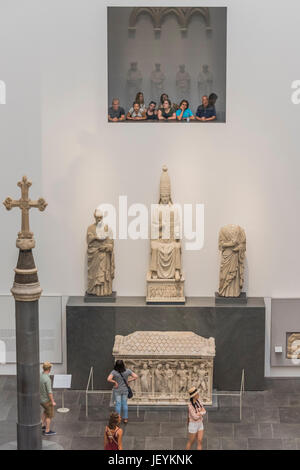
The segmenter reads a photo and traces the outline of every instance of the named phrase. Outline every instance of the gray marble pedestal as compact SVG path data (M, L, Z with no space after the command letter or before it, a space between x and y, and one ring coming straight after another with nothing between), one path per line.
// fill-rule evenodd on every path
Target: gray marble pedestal
M106 303L85 304L83 297L70 297L67 304L67 354L68 374L73 374L72 389L86 390L90 367L94 366L94 389L106 390L111 388L106 379L113 366L112 352L115 335L127 335L136 331L191 331L201 336L207 337L214 337L216 342L216 355L214 365L214 378L213 387L218 390L240 390L242 370L245 369L245 390L264 390L265 315L264 298L249 298L246 305L235 304L215 305L215 297L187 297L185 305L145 305L145 297L117 297L116 304Z

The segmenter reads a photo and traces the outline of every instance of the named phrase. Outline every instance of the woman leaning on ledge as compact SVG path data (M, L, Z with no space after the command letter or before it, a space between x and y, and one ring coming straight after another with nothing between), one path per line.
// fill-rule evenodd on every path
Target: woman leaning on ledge
M176 120L176 115L172 107L171 102L168 98L163 101L162 107L163 108L158 110L158 119L161 120Z
M133 105L128 112L126 118L128 120L145 120L146 118L146 113L141 110L139 103L135 102L134 101Z
M202 444L204 432L203 421L203 416L207 413L200 399L199 392L196 387L192 387L189 391L189 396L190 400L188 404L188 441L186 446L186 450L190 450L196 438L197 438L197 450L202 450Z
M203 122L214 121L216 118L216 113L215 106L214 104L217 98L217 95L211 93L210 97L210 101L209 99L205 94L202 98L202 104L198 106L196 114L196 120L202 121ZM214 95L213 99L212 95Z
M182 120L186 120L190 119L193 120L194 118L194 116L190 108L189 107L189 102L186 100L182 100L180 103L179 109L176 112L176 116L177 120L181 121Z

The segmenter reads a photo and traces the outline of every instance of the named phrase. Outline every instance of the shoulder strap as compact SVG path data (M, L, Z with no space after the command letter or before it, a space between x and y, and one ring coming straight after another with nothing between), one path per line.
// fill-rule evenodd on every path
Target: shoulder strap
M107 432L109 435L108 437L118 446L119 446L118 442L115 439L115 437L120 428L118 427L116 427L116 429L113 435L109 427L107 427Z
M127 388L129 388L129 386L126 380L123 376L121 372L118 373L121 375L121 376Z

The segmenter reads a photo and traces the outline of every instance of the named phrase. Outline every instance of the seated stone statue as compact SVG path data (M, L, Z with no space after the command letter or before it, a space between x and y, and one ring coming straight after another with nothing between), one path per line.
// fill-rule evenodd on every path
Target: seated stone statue
M160 195L159 204L155 206L152 212L151 229L151 252L150 267L148 277L147 301L158 299L168 301L184 301L183 290L182 261L181 263L181 223L179 211L173 204L171 196L171 186L167 168L164 165L160 181ZM168 283L158 282L159 280L164 281L174 281Z
M180 221L178 211L173 205L171 198L171 191L169 175L164 165L160 183L160 194L159 207L155 209L152 215L151 236L156 238L151 240L151 258L150 269L152 279L174 279L179 281L181 278L181 253L180 230Z
M103 224L103 216L102 212L96 209L94 215L95 219L95 223L88 227L87 234L87 241L88 247L87 251L88 257L88 283L87 294L98 296L108 296L112 294L112 282L114 278L115 263L114 262L114 243L112 231L108 226Z
M237 225L228 225L221 228L219 235L219 249L221 253L220 275L219 282L219 296L228 297L238 297L240 296L244 281L244 265L246 246L246 237L244 229Z

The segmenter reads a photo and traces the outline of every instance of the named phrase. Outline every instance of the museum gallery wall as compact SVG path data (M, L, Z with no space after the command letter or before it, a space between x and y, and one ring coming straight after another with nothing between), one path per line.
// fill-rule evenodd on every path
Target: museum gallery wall
M172 180L175 202L204 205L204 244L200 250L187 251L183 240L182 257L185 279L184 296L213 296L218 287L220 260L218 245L219 229L230 223L244 228L247 238L244 287L249 297L299 298L300 264L295 254L299 239L300 221L290 214L299 202L298 179L299 169L298 132L299 110L290 100L290 85L296 73L293 57L297 57L297 42L294 37L298 21L278 2L252 0L219 2L219 6L228 6L227 27L227 69L226 124L207 126L143 126L115 126L107 123L107 7L111 5L109 1L52 1L45 16L37 0L29 0L16 25L14 39L9 34L9 24L18 7L13 3L8 5L0 19L1 32L8 39L0 43L0 62L8 84L7 105L0 107L1 138L0 150L7 160L5 177L1 186L2 201L9 194L17 179L26 174L34 181L36 193L45 195L48 203L47 213L43 220L33 213L31 224L39 238L35 256L44 293L50 295L84 295L87 285L86 229L93 223L93 210L102 203L111 203L119 210L119 196L127 196L127 204L140 203L148 206L157 200L160 173L164 164L168 167ZM119 296L145 296L150 253L149 240L116 239L114 248L116 264L114 287ZM3 250L0 271L1 295L8 295L12 283L7 274L7 266L15 265L15 249L13 245ZM19 214L11 213L11 223L1 225L1 246L7 246L6 240L14 240ZM271 23L273 27L266 36L266 25ZM256 25L256 35L251 31L253 21ZM284 28L285 35L278 34L279 27ZM283 332L299 334L299 329ZM132 2L132 6L140 6L142 2ZM288 338L284 335L284 344L288 345Z

